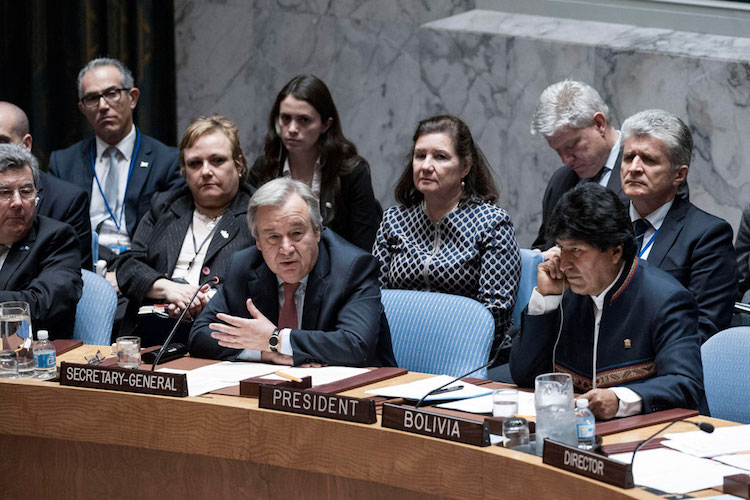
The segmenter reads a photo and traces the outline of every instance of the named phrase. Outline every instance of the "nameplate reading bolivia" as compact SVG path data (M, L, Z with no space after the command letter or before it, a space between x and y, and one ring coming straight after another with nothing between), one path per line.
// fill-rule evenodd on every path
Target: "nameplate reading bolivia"
M60 370L60 384L63 385L141 393L180 397L188 396L187 380L185 374L178 374L129 369L112 366L102 366L83 364L77 364L62 362Z
M543 463L547 464L581 475L627 489L634 487L631 465L612 460L601 455L576 448L557 441L546 439L544 444Z
M262 408L348 421L371 424L376 422L375 404L373 400L350 397L333 394L314 392L307 390L274 385L260 384L259 389L259 407Z
M469 420L461 418L403 406L384 403L381 426L390 428L478 446L490 446L487 423Z

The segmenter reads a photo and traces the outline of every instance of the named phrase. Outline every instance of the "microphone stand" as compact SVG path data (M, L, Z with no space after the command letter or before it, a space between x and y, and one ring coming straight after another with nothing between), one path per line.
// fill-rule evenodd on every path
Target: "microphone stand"
M177 321L161 347L152 365L151 371L154 371L164 353L182 321L188 311L190 306L196 298L198 293L207 285L209 290L212 286L210 280L198 287L198 288L180 315L177 320ZM213 281L213 286L217 285L220 282L218 276L214 276Z

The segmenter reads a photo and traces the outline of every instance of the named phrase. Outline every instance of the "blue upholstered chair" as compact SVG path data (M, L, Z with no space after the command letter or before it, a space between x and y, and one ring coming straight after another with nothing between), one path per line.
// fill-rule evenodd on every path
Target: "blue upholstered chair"
M83 286L82 296L77 305L73 337L84 341L85 344L102 345L109 345L117 303L117 294L114 289L105 278L86 270L82 270Z
M750 424L750 407L747 396L750 392L750 327L742 326L727 329L714 335L704 343L701 349L703 364L705 391L710 412L713 417Z
M537 267L544 259L541 253L528 249L520 249L522 263L522 267L517 299L512 314L513 324L520 327L521 314L528 303L532 292L537 283Z
M494 319L487 309L477 301L465 297L439 293L404 290L382 290L382 299L391 332L394 353L398 366L413 371L458 376L487 362L494 337ZM487 370L483 369L471 375L484 378Z

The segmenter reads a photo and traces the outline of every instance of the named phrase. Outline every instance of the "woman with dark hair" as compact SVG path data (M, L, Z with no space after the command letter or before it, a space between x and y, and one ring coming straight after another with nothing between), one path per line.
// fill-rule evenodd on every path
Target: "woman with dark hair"
M132 248L118 257L117 278L122 294L129 299L128 310L119 334L135 334L142 337L142 346L161 344L174 323L174 319L161 318L167 316L178 317L199 287L217 275L222 281L232 253L255 244L245 220L251 189L244 182L248 167L239 143L239 134L234 123L220 115L193 119L187 128L180 145L179 162L180 172L187 182L185 187L153 196L150 210L141 221L133 238ZM196 318L209 299L209 293L202 289L190 306L186 318ZM138 315L140 305L157 303L161 305L157 314ZM191 323L185 322L177 332L176 342L186 342Z
M323 81L312 75L298 75L287 83L278 94L269 116L263 156L255 162L249 173L248 183L257 187L279 176L288 176L307 183L319 199L324 224L351 243L368 251L371 249L383 211L373 195L369 165L358 153L353 143L344 137L338 113L328 88Z
M420 122L414 134L412 152L396 185L395 197L399 205L386 210L372 252L380 262L381 287L432 291L467 296L484 304L493 315L496 327L493 349L509 350L510 340L506 332L511 323L511 317L517 294L521 264L519 251L509 214L495 204L498 194L487 161L476 146L467 125L454 116L444 115L429 118ZM497 360L504 363L507 354Z

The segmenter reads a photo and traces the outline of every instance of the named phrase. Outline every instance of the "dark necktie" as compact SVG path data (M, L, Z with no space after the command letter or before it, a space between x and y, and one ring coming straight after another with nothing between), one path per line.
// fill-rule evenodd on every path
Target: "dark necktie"
M291 284L287 283L283 283L282 285L284 289L284 303L280 311L277 327L280 329L287 328L295 329L298 328L297 311L294 298L296 291L300 285L300 283Z
M597 174L589 179L587 179L587 182L599 183L601 180L604 174L608 171L607 167L602 167Z
M652 227L648 220L641 218L633 222L633 226L638 248L640 250L643 245L644 236L648 229Z

